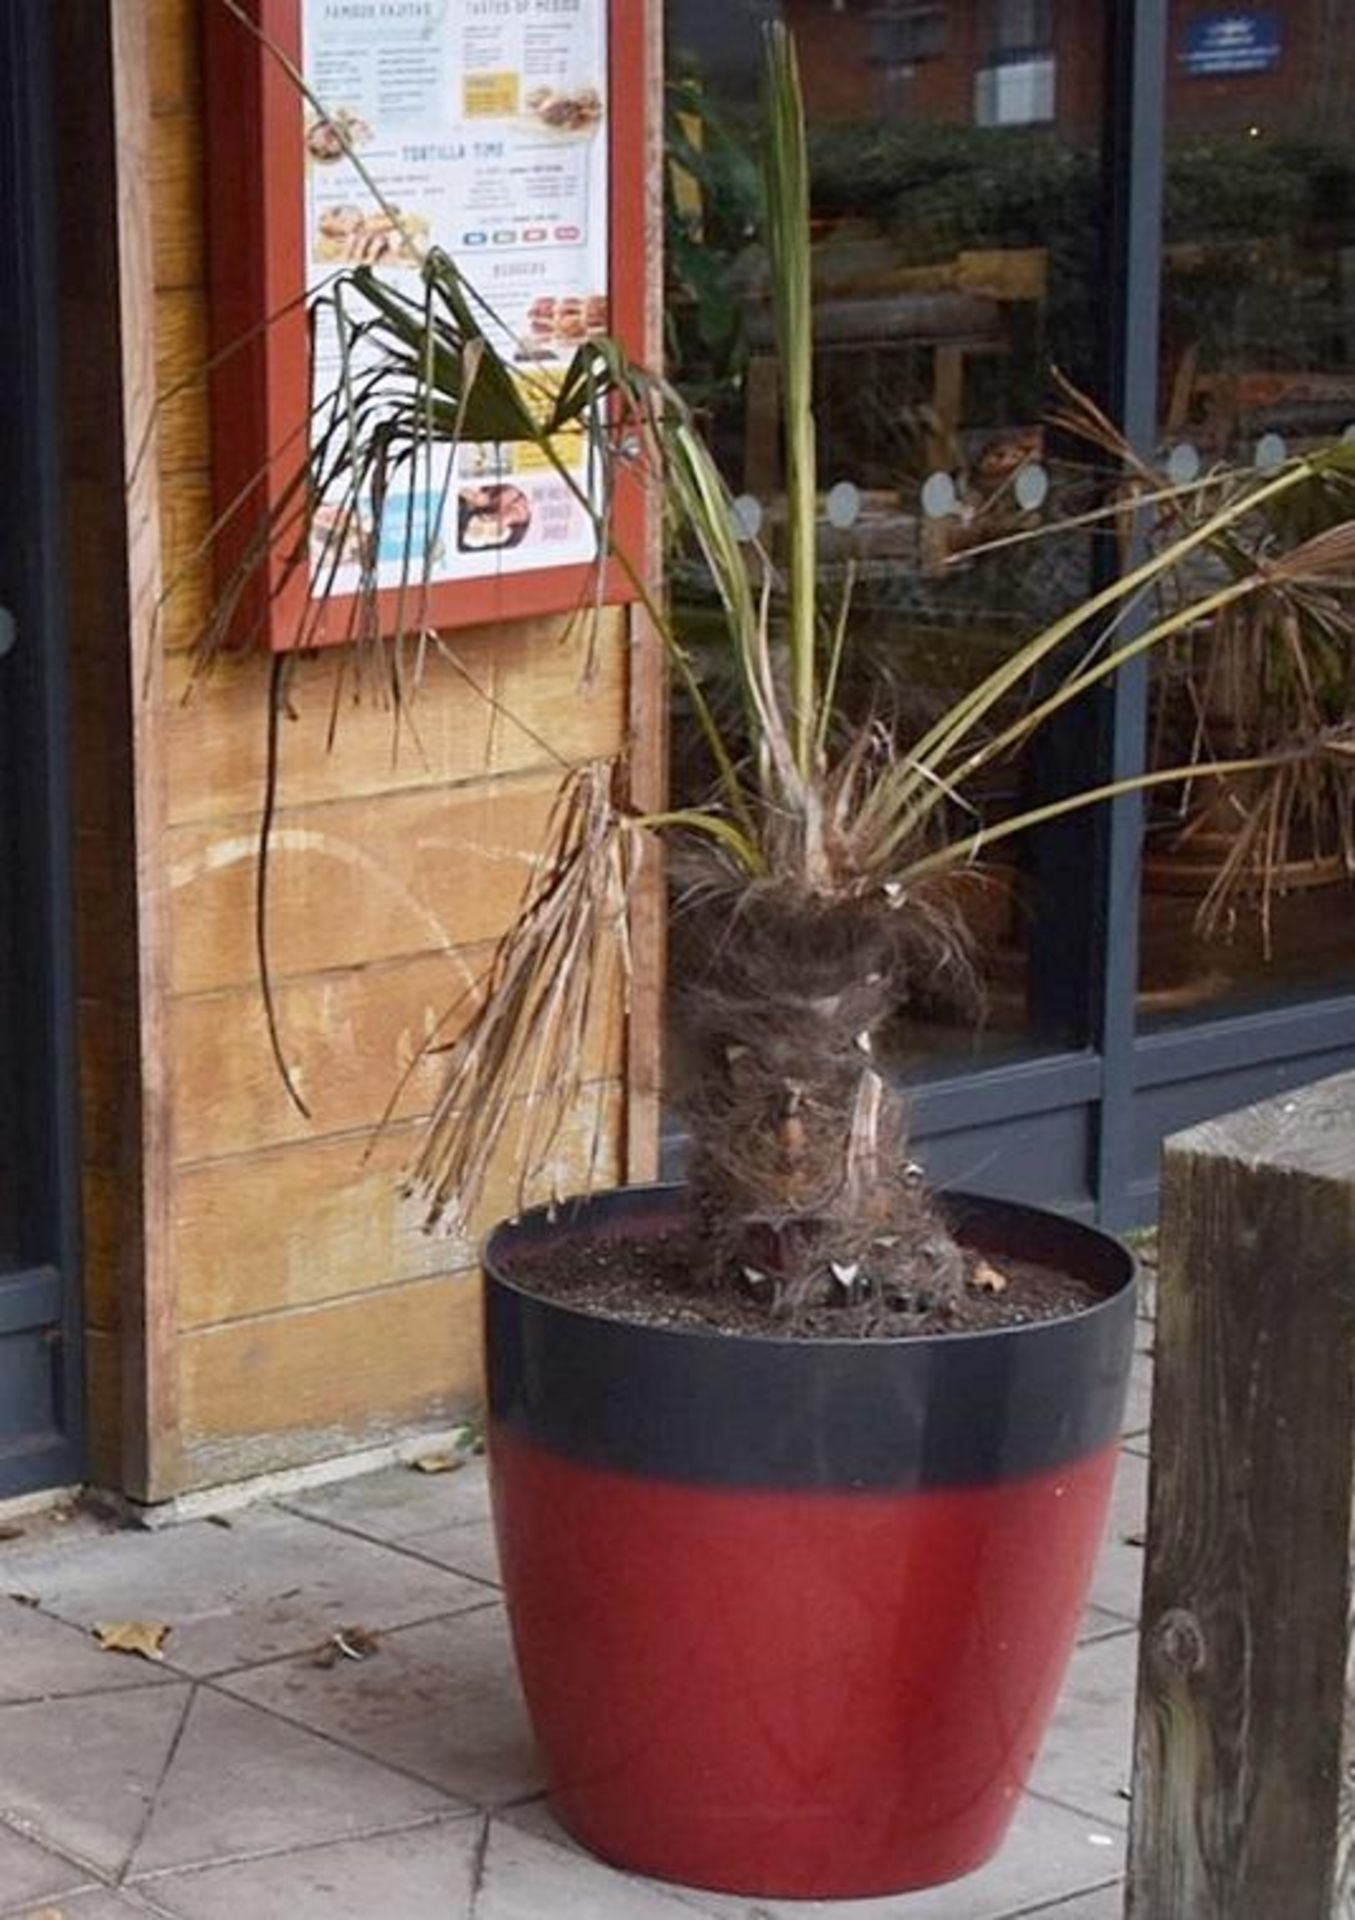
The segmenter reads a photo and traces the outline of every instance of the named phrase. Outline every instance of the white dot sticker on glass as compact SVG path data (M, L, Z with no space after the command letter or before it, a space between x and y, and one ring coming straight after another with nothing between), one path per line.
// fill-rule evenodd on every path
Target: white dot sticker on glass
M830 489L826 501L826 511L829 524L836 530L845 531L854 525L860 515L862 507L862 496L860 490L853 482L843 480L837 483Z
M939 470L928 476L921 489L921 504L923 512L927 517L935 519L945 517L956 510L957 496L954 482L950 474Z
M763 508L757 498L750 494L742 494L733 501L732 512L737 537L746 544L756 540L763 524Z
M1027 462L1016 473L1013 484L1014 496L1019 507L1025 512L1034 512L1043 505L1048 495L1049 481L1046 469L1039 463Z
M1201 468L1201 458L1198 450L1191 442L1179 442L1171 447L1166 464L1166 472L1169 482L1174 486L1185 486L1191 484L1199 475Z
M1256 444L1254 455L1254 463L1257 470L1263 472L1273 471L1283 465L1287 457L1287 445L1282 435L1272 432L1262 435Z

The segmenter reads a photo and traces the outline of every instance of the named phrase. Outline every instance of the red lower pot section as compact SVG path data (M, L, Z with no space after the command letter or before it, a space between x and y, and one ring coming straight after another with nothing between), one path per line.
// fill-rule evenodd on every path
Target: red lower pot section
M774 1897L859 1897L939 1883L977 1868L1001 1843L1066 1668L1104 1523L1115 1462L1114 1446L1046 1475L984 1487L909 1493L788 1493L678 1485L582 1467L497 1429L491 1447L497 1525L521 1673L561 1819L590 1850L630 1869L699 1886Z

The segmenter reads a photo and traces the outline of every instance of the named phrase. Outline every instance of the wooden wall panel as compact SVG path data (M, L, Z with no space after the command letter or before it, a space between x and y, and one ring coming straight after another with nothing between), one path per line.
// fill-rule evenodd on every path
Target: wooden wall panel
M464 1025L492 952L488 946L441 953L281 983L274 994L279 1027L292 1079L311 1111L308 1119L286 1094L271 1051L258 987L175 999L170 1018L175 1159L179 1165L375 1127L399 1086L393 1118L414 1118L430 1110L442 1072L437 1056L426 1055L405 1080L406 1071L431 1038L450 1043ZM619 1073L619 999L616 989L599 995L586 1061L590 1078Z
M187 1334L182 1339L185 1476L202 1482L241 1477L378 1443L404 1432L444 1425L468 1411L467 1383L477 1378L481 1320L478 1276L471 1272L426 1279L325 1305Z
M121 662L130 700L136 939L136 1015L139 1112L129 1134L138 1142L141 1243L137 1283L122 1294L118 1372L122 1418L122 1484L148 1501L173 1490L180 1480L178 1368L176 1346L176 1275L170 1260L169 1219L172 1179L167 1033L168 915L162 856L166 793L161 717L162 667L155 616L162 589L161 490L156 454L156 251L164 226L157 213L157 128L150 95L150 19L145 0L112 5L108 13L116 151L117 295L121 332L120 455L125 548L127 647Z
M161 475L207 471L210 460L210 432L207 395L199 374L208 352L207 305L200 288L161 293L156 304L156 356L157 378L162 399L158 419L159 465Z
M151 113L163 115L197 108L201 92L197 37L199 17L204 0L148 0L148 52Z
M184 1169L176 1186L175 1257L183 1276L179 1323L184 1330L302 1306L442 1272L473 1268L482 1234L517 1205L517 1169L511 1146L500 1154L468 1233L426 1233L419 1203L401 1196L400 1181L421 1138L417 1127L402 1123L375 1137L369 1132L298 1143ZM552 1170L562 1187L576 1182L597 1126L606 1145L597 1178L605 1184L617 1178L616 1137L621 1094L616 1082L601 1082L560 1143ZM550 1198L550 1177L541 1176L527 1192L530 1201Z
M467 946L494 939L510 925L532 881L537 855L558 797L558 778L550 775L338 802L278 814L270 840L270 959L274 979L358 965L437 948ZM169 833L165 850L173 901L173 990L182 995L255 982L258 975L253 923L258 844L257 823L234 821L224 826L189 827Z
M62 56L56 92L57 213L62 291L62 338L81 347L64 353L62 450L67 548L76 561L65 570L70 663L70 721L78 982L82 1001L82 1092L87 1097L81 1143L87 1435L95 1477L122 1484L124 1434L119 1345L126 1301L142 1285L139 968L135 871L133 719L127 636L127 514L123 498L118 287L119 253L116 208L90 191L92 182L112 182L115 174L107 20L98 0L71 0L62 21Z
M125 1424L122 1382L122 1340L118 1333L87 1326L84 1337L88 1462L91 1483L99 1486L121 1488L126 1482L123 1442Z
M567 628L546 619L501 630L474 629L454 636L455 661L430 653L409 724L397 738L391 711L373 699L354 700L352 662L341 649L296 662L279 746L281 807L430 788L552 765L555 755L572 762L611 752L623 734L627 660L621 620L610 615L592 641L582 622ZM207 678L191 684L187 663L173 662L166 676L170 706L166 718L171 823L258 817L264 790L268 661L260 653L222 663ZM337 723L331 740L329 723L337 701Z
M278 1016L287 1059L313 1110L305 1119L288 1100L270 1053L252 950L255 859L266 750L268 665L251 655L194 682L186 653L211 603L211 572L198 551L210 529L210 425L199 375L206 351L199 31L202 0L103 0L121 18L124 57L141 63L120 96L122 151L139 154L149 202L149 244L124 271L142 305L161 403L152 422L159 539L153 563L133 567L132 594L156 580L155 687L144 689L138 767L140 897L170 901L153 978L143 938L139 990L150 1009L165 1081L154 1111L167 1141L164 1212L145 1226L146 1295L129 1323L116 1239L124 1224L115 1169L95 1159L87 1181L88 1238L104 1278L91 1294L94 1388L105 1405L128 1379L120 1475L147 1499L352 1448L462 1414L478 1400L478 1296L471 1240L427 1240L397 1181L441 1068L428 1060L411 1077L369 1164L361 1156L404 1070L450 1005L475 984L530 872L564 767L624 749L633 713L655 717L653 686L635 702L628 618L610 613L597 623L550 620L458 634L427 656L423 684L396 752L389 705L352 703L352 663L337 653L295 664L284 723L270 897ZM588 1050L589 1098L601 1116L600 1176L621 1172L626 1055L619 983L601 994ZM95 999L86 1008L90 1063L87 1111L98 1138L111 1137L126 1107ZM562 1146L556 1173L564 1191L583 1185L594 1143L594 1114L580 1114ZM485 1223L511 1203L507 1153L481 1211ZM139 1418L145 1466L129 1480L127 1420ZM657 793L658 730L641 755L648 793ZM328 735L340 675L337 735Z
M150 187L155 211L153 268L156 291L206 286L205 226L202 215L203 137L201 118L187 101L182 108L154 113L149 148Z
M125 1189L115 1170L88 1164L81 1170L85 1326L106 1334L117 1334L121 1321L121 1296L126 1252L134 1243L135 1222L128 1219L124 1195Z
M155 613L158 644L168 654L187 652L199 638L212 605L212 577L204 553L214 520L209 475L182 463L167 472L161 512L163 592ZM177 396L166 409L169 423L182 418L183 400Z

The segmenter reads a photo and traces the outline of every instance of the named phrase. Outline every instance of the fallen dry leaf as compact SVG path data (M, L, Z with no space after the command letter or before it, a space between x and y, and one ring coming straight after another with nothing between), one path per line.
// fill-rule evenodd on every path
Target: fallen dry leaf
M380 1650L380 1636L369 1630L359 1626L337 1629L326 1644L314 1658L312 1664L323 1669L333 1668L342 1658L359 1661L370 1657Z
M976 1261L971 1277L971 1284L983 1291L995 1294L1006 1292L1009 1282L1007 1277L985 1259L981 1258Z
M172 1630L170 1624L153 1621L128 1621L112 1623L96 1623L93 1630L101 1650L138 1656L158 1662L163 1660L163 1644Z
M431 1453L414 1458L410 1463L413 1470L427 1474L436 1474L456 1471L465 1465L466 1455L449 1450Z

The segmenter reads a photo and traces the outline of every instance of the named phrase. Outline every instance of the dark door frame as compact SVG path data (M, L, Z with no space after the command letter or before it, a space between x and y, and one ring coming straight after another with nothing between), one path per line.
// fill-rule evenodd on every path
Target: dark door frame
M85 1467L79 1232L78 1058L73 916L61 457L61 338L50 76L54 9L48 0L0 0L0 254L12 267L0 316L0 471L6 532L0 535L0 603L14 615L16 642L0 663L0 698L8 708L11 780L0 787L6 855L17 867L18 883L7 895L6 963L13 971L15 1018L4 1097L19 1119L10 1136L13 1181L18 1195L16 1247L0 1274L0 1392L6 1392L5 1365L43 1371L33 1397L49 1411L34 1429L0 1442L0 1497L79 1482Z

